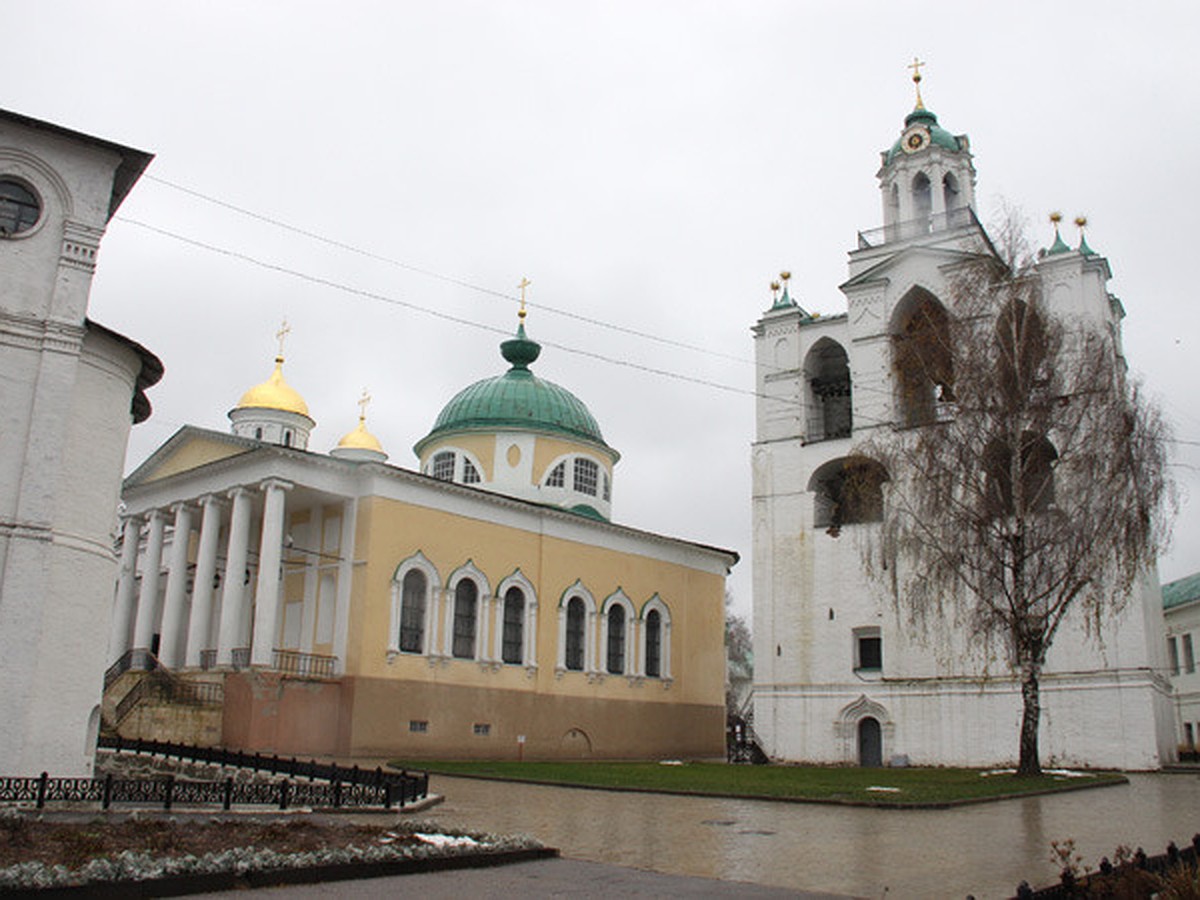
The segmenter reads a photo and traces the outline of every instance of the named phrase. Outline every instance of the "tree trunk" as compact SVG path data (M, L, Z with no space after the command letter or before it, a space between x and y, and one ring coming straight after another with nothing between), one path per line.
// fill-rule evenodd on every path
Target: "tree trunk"
M1040 702L1039 685L1040 665L1035 662L1027 662L1021 667L1023 706L1023 712L1020 737L1019 765L1017 771L1017 776L1035 776L1041 774L1038 743L1040 716Z

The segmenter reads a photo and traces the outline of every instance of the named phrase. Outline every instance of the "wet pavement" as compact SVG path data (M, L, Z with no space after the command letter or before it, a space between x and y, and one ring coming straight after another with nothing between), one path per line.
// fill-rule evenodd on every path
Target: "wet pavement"
M564 857L662 873L804 891L868 897L1009 897L1023 878L1036 885L1056 881L1057 869L1050 861L1050 841L1072 838L1090 866L1119 845L1144 846L1149 854L1161 852L1169 840L1184 844L1200 829L1200 774L1183 774L1132 774L1130 784L939 810L897 810L583 790L433 776L430 787L447 798L445 803L418 815L423 820L495 833L525 833L561 850ZM726 894L739 895L742 885L725 884ZM532 896L544 895L531 884ZM462 873L442 873L453 880Z

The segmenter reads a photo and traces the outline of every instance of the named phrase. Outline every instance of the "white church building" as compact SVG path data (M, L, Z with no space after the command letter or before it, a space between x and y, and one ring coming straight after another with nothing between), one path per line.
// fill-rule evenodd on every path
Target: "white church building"
M787 285L753 328L758 366L756 436L752 451L755 676L754 726L765 751L773 759L824 763L988 766L1016 761L1022 708L1021 690L1001 652L989 664L951 627L938 640L912 631L885 587L866 577L861 553L882 508L838 509L836 487L848 458L873 433L933 419L913 414L893 363L893 336L902 334L912 318L949 303L948 268L992 246L976 215L976 174L968 138L944 129L918 98L878 171L884 226L859 233L844 285L847 312L834 315L809 315L790 295ZM1104 629L1102 643L1086 635L1082 622L1066 620L1049 653L1042 684L1041 752L1042 762L1152 770L1173 757L1174 731L1166 664L1161 595L1155 578ZM1119 338L1123 308L1108 290L1110 264L1082 241L1073 249L1057 238L1036 264L1048 304L1061 314L1102 324ZM936 406L943 398L934 390L925 400Z

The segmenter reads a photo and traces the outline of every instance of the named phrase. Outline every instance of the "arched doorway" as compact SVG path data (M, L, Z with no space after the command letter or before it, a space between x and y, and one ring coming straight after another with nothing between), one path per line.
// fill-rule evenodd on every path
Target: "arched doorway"
M882 748L881 727L879 721L872 717L864 717L858 724L859 765L863 767L882 767Z

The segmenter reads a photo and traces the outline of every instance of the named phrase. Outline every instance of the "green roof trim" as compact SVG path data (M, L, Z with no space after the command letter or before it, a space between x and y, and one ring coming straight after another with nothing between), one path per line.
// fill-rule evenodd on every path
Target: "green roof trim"
M1163 606L1164 610L1180 606L1200 599L1200 572L1169 583L1162 586Z
M540 354L541 346L527 337L522 323L515 337L501 343L502 356L512 365L506 373L473 383L452 398L440 412L429 434L416 444L414 449L417 454L438 436L450 433L513 430L558 434L598 445L617 455L605 442L598 424L584 403L568 390L534 375L528 367Z
M589 518L601 521L609 521L600 512L591 506L586 504L579 504L569 508L569 512Z

